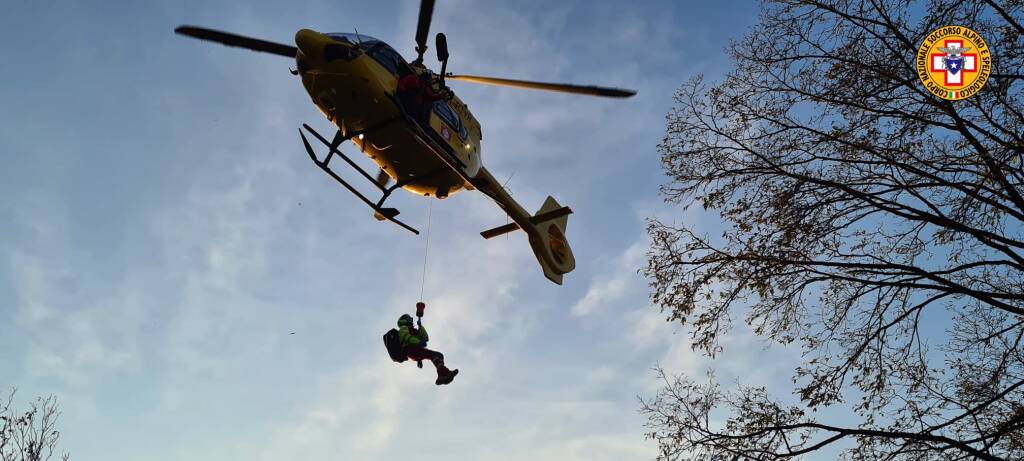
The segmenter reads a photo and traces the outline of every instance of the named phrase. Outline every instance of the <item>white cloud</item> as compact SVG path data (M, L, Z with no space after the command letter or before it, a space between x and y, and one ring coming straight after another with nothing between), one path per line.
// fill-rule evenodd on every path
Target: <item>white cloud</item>
M324 380L323 387L328 389L316 406L309 409L296 421L289 420L279 424L266 442L255 444L262 447L257 459L318 458L327 453L346 453L346 457L365 459L387 448L402 425L402 408L415 398L426 396L415 391L424 387L423 376L412 376L416 370L408 368L398 369L389 362L374 360L365 365L338 372Z
M673 334L674 325L667 323L665 314L661 313L654 305L648 304L639 309L625 313L624 322L628 327L626 336L636 349L646 349L664 343L666 338Z
M588 289L572 308L573 317L584 319L592 317L602 318L604 323L611 322L616 327L603 327L598 334L606 337L605 328L618 332L624 342L633 347L626 357L646 357L650 366L659 366L672 374L680 374L700 378L713 369L719 378L726 382L742 378L743 382L763 384L776 391L787 393L788 373L801 361L797 348L766 344L762 339L754 335L748 326L739 321L722 339L723 352L714 360L692 349L689 330L676 322L667 322L667 315L647 301L648 286L646 278L637 275L636 271L646 256L648 241L645 235L616 256L602 259L612 261L605 265L599 263ZM631 381L649 395L663 385L650 373ZM698 228L706 226L698 213L688 212L689 224ZM620 364L613 369L618 373L627 368ZM658 211L667 214L665 210Z
M643 263L647 248L647 239L642 239L629 247L608 265L597 263L596 266L600 267L583 297L572 307L571 311L574 316L580 317L604 312L613 306L617 306L628 300L635 300L645 295L646 284L642 276L637 273Z
M136 322L138 317L126 311L126 306L107 298L98 302L83 288L90 283L90 273L76 273L69 263L80 256L69 243L65 212L42 194L30 195L26 203L14 212L24 227L31 230L32 240L17 247L7 245L3 248L14 293L14 307L4 318L15 325L26 338L25 372L34 377L52 377L72 385L88 384L100 374L110 373L133 364L136 357L134 350L118 328ZM27 211L46 211L43 215ZM108 321L98 320L107 317Z

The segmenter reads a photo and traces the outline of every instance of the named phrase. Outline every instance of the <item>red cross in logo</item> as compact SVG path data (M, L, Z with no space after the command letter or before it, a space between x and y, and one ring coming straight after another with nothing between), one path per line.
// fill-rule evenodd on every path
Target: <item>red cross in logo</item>
M963 65L960 71L954 74L945 68L943 58L949 56L947 53L932 53L930 56L930 72L944 72L944 85L948 87L956 87L964 85L964 74L970 72L977 72L977 53L961 53L959 56L963 58ZM944 48L963 48L963 40L952 40L944 40Z

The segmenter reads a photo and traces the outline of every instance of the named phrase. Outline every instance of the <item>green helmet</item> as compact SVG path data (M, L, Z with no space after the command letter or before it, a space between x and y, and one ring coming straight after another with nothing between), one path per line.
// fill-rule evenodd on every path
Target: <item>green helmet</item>
M403 326L412 326L413 322L413 317L407 314L404 314L399 318L397 323L399 327Z

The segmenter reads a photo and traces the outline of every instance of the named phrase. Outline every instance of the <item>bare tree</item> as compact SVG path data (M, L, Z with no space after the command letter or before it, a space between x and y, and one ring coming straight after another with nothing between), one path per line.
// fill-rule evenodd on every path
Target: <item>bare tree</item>
M55 427L60 414L55 396L40 397L29 404L28 410L19 413L13 406L14 392L13 388L5 402L0 400L0 461L48 461L55 454L60 435ZM59 458L64 461L68 461L69 455L64 452Z
M670 181L661 188L668 202L685 206L697 204L721 216L727 228L720 238L703 235L690 228L653 220L648 228L653 241L646 268L655 301L670 318L688 326L695 349L712 356L721 352L720 340L738 316L765 340L802 347L805 363L793 371L794 397L774 396L762 388L741 385L726 390L717 381L662 374L666 387L641 405L663 459L790 459L827 449L854 460L1024 459L1024 155L1024 79L1024 4L1019 0L848 1L840 0L775 0L767 3L754 30L728 48L736 68L715 86L696 77L679 90L660 152ZM993 51L993 76L979 94L956 103L931 96L915 74L915 53L929 31L951 23L977 30ZM817 410L832 406L850 409L847 420L820 422Z

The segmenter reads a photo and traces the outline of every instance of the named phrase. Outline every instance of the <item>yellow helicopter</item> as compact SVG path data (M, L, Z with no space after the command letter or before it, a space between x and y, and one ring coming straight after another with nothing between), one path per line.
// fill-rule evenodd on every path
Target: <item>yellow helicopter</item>
M299 131L304 147L314 163L371 208L377 220L388 220L416 234L417 230L397 219L398 209L383 206L386 200L398 187L419 195L442 199L463 189L480 191L496 202L511 219L511 223L481 232L486 239L521 229L527 233L530 245L547 278L560 285L564 274L575 269L575 259L565 236L568 215L573 212L549 196L537 212L532 215L518 204L481 162L481 127L468 108L446 85L447 80L609 97L629 97L637 92L623 89L518 80L447 73L448 50L444 33L436 34L436 46L442 72L436 74L422 65L435 0L421 0L416 38L417 58L410 63L384 41L356 33L322 33L307 29L298 30L292 46L196 26L179 26L174 32L190 37L296 59L297 69L291 72L299 76L311 99L338 130L330 141L306 124ZM337 156L381 191L381 198L373 201L332 170L329 163ZM381 168L375 178L338 149L344 141L351 141ZM322 157L316 154L303 129L328 149Z

